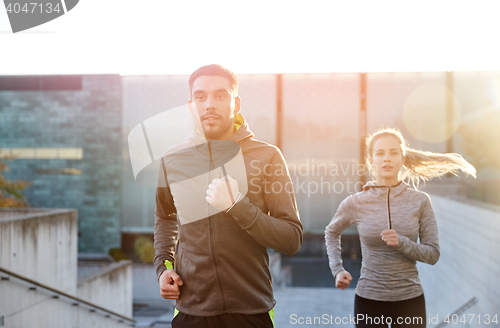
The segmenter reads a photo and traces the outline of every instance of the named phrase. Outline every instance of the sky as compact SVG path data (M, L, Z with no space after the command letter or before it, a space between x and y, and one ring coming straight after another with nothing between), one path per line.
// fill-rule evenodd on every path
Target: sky
M450 1L446 0L394 1L321 0L305 1L248 1L80 0L76 7L59 18L23 32L12 33L5 7L0 5L0 75L73 74L112 74L133 75L162 74L189 74L202 65L220 63L239 74L252 73L380 72L475 71L500 71L500 36L499 1Z

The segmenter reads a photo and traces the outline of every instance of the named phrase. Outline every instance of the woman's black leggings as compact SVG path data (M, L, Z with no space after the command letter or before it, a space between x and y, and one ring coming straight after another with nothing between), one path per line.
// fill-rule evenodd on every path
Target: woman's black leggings
M388 327L388 323L393 328L399 327L410 328L426 328L426 318L425 299L423 293L422 295L411 299L400 301L395 301L391 302L371 300L355 295L354 313L355 315L357 328L369 328L374 327L379 328Z

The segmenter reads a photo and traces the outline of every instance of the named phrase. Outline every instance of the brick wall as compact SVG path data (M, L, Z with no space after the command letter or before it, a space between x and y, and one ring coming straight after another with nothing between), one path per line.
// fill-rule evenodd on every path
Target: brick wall
M81 75L81 90L7 90L0 88L0 148L83 148L83 159L18 159L10 163L10 169L6 176L11 179L20 179L32 181L32 185L24 193L28 201L33 207L56 208L73 208L78 210L79 252L106 252L110 248L120 246L121 189L121 80L119 75ZM81 170L81 174L70 174L60 173L60 169L69 168ZM1 77L5 82L15 77Z

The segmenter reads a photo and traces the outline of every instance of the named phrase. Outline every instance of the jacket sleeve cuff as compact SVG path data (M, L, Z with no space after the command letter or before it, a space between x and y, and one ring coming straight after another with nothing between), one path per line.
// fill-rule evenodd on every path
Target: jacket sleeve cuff
M172 262L168 260L164 260L163 263L165 264L157 268L157 279L159 280L160 277L163 272L168 269L173 269L173 264Z
M239 192L237 197L233 204L224 212L228 213L243 197L243 195Z
M337 266L336 266L333 272L334 279L336 279L336 275L340 272L345 270L343 266L341 264Z
M157 272L157 279L159 282L160 277L165 270L166 272L166 268L164 267L160 268Z
M232 208L226 212L231 215L232 215L237 222L243 229L247 230L256 222L258 217L257 212L258 208L249 201L248 197L245 196L240 198L242 199L235 204L234 204Z
M397 250L399 251L403 251L407 246L410 241L408 237L404 236L398 234L398 239L399 241L397 246L396 247Z

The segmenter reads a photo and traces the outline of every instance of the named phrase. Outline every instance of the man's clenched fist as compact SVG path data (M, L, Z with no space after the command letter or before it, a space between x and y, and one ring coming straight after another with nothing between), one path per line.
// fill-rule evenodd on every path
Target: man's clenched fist
M168 299L178 299L180 294L180 290L179 286L182 286L183 282L179 275L175 271L171 269L167 269L160 275L159 282L160 291L163 298Z
M239 193L238 182L229 176L227 176L227 182L224 177L215 179L210 183L206 192L207 196L206 199L212 206L221 211L225 211L231 207L236 200Z

